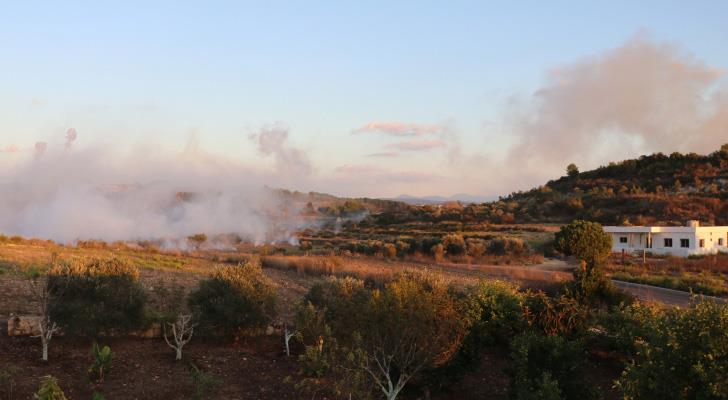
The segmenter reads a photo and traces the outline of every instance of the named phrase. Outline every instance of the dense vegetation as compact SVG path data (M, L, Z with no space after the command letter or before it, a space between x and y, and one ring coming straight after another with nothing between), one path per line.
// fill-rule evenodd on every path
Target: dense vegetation
M390 225L416 221L445 221L506 223L565 222L575 219L584 219L609 224L643 224L658 223L679 225L690 219L698 218L710 224L728 224L728 143L719 150L707 155L673 153L669 155L658 153L624 161L611 163L590 171L579 172L575 165L570 165L565 176L528 191L513 193L491 203L465 205L455 203L444 206L410 206L397 209L385 209L369 218L372 224Z

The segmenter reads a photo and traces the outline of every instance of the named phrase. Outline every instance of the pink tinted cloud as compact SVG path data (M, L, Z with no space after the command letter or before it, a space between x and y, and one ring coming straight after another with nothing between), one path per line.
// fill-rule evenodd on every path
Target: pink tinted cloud
M413 140L401 141L396 143L392 143L384 146L389 149L394 149L402 151L427 151L438 148L445 147L445 141L438 139L432 140Z
M407 123L392 121L388 122L378 121L374 121L352 131L353 134L368 133L380 133L392 136L404 137L407 136L421 136L442 133L442 127L438 125L430 125Z
M373 153L366 155L366 157L381 158L394 158L399 156L399 153L395 152L379 152L377 153Z

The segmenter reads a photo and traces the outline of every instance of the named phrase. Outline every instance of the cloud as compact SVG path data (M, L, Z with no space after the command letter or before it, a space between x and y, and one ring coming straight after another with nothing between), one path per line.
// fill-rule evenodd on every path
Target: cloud
M410 140L387 144L385 148L398 150L403 151L427 151L438 148L445 147L446 145L444 141L440 139L435 139L431 140Z
M658 43L645 34L638 34L619 47L606 51L600 55L581 60L552 70L545 84L524 103L515 103L512 117L507 123L517 142L510 152L509 165L532 171L553 172L556 166L561 167L571 161L593 165L597 163L657 151L711 151L728 137L728 100L718 84L723 72L706 64L674 44Z
M273 124L262 128L256 133L249 136L250 140L255 143L260 153L265 156L272 156L275 160L277 172L289 175L300 176L310 175L313 169L308 156L305 152L292 146L288 142L288 137L289 133L288 128L280 124Z
M399 156L399 153L395 152L379 152L377 153L373 153L366 155L366 157L381 158L395 158Z
M432 135L440 133L443 129L440 125L428 125L408 123L398 122L388 122L374 121L352 131L353 134L372 133L379 133L387 135L399 137Z
M337 167L333 172L340 174L363 174L382 173L386 170L380 167L369 165L352 165L348 164Z

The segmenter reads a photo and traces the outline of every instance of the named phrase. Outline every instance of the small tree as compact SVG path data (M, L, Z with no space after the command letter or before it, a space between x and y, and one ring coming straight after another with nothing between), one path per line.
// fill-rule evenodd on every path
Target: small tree
M40 320L38 321L39 335L42 345L42 361L48 361L48 346L53 336L59 329L58 325L51 320L50 312L51 292L48 279L35 277L30 279L30 289L32 297L39 303Z
M407 273L388 285L380 295L373 295L370 307L366 311L366 324L360 327L362 358L362 369L370 375L376 386L388 400L394 400L408 383L425 369L441 365L449 360L458 348L465 327L458 311L457 303L450 293L443 279L428 273Z
M573 178L573 177L577 177L579 174L579 169L573 162L566 167L567 176Z
M611 253L612 241L611 236L604 231L603 227L599 223L580 220L575 220L569 224L561 227L560 231L555 234L555 246L558 251L568 255L573 255L586 262L589 267L600 265L606 261Z
M210 333L218 333L226 335L233 335L239 333L241 329L253 329L264 328L275 315L276 307L276 297L274 284L264 275L260 266L249 262L236 266L219 266L211 277L200 282L198 289L189 296L189 306L200 327Z
M182 359L182 349L191 339L193 335L195 325L192 321L192 315L180 315L174 323L167 323L164 325L164 338L166 343L175 350L176 354L175 360L178 361ZM172 342L169 340L168 335L167 324L172 331Z

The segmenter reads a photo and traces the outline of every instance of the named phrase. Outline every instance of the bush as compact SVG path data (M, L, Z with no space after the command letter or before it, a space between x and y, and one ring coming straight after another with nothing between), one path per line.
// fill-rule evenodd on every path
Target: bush
M622 390L625 399L660 398L683 399L711 399L728 398L728 304L709 301L701 301L687 309L670 309L663 312L645 316L651 329L647 338L635 338L636 358L625 370L616 385Z
M509 398L518 400L547 398L552 399L578 400L596 398L597 394L587 382L585 374L585 349L580 341L569 341L559 336L547 336L535 333L524 333L514 338L511 348L511 363L507 370L510 380Z
M493 239L488 242L487 252L490 254L499 255L510 255L519 256L528 254L529 250L528 245L521 240L522 239L514 238L501 237Z
M62 390L59 386L56 378L50 375L44 376L41 380L41 385L38 391L34 395L34 399L39 400L67 400L66 396Z
M51 293L50 310L51 320L56 322L68 333L89 336L93 336L103 333L124 333L143 327L145 320L144 308L147 300L146 294L138 281L139 273L137 268L120 259L102 260L95 259L55 265L49 272L48 281Z
M391 243L386 243L383 245L383 249L384 257L385 257L389 259L393 259L396 258L397 254L397 249L395 245Z
M97 382L103 382L106 373L111 365L114 355L109 346L99 347L98 343L94 342L92 346L91 354L93 358L93 362L89 369L89 374L96 378Z
M518 291L518 287L508 282L482 280L478 286L475 292L469 294L466 298L461 317L467 326L469 330L456 354L450 362L437 370L430 373L427 380L440 387L446 387L454 385L465 373L471 370L480 363L483 350L489 347L500 346L508 346L512 337L528 328L523 309L524 295Z
M587 325L589 314L588 309L576 299L563 295L557 298L551 298L542 292L536 292L526 296L524 313L529 325L542 333L550 335L560 335L566 337L574 337L583 332Z
M243 329L252 329L265 328L275 315L276 307L276 297L274 285L263 273L260 267L249 262L235 266L218 266L212 277L201 281L197 290L191 293L188 302L191 309L202 330L208 333L217 333L225 335L233 335L239 333Z
M206 373L202 371L194 364L190 364L190 376L195 389L192 398L195 400L201 400L206 398L217 390L220 385L220 380L210 373Z
M351 333L361 328L363 322L362 318L364 310L370 301L371 291L365 288L365 281L349 277L340 278L330 277L324 281L314 284L304 298L304 303L310 303L317 309L323 311L326 322L335 333L346 332Z
M461 234L448 234L443 237L443 245L447 254L456 255L464 254L466 251L466 244L464 239Z
M476 258L482 257L486 251L486 244L484 240L480 239L476 239L470 238L472 239L467 239L467 254L473 257Z

